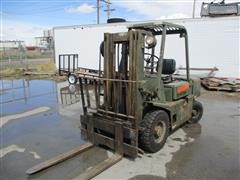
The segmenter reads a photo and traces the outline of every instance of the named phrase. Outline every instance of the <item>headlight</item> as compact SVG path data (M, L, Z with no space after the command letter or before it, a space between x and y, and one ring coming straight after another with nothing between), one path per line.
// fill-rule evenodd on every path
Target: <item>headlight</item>
M156 38L154 37L156 36L147 35L145 39L145 42L147 46L145 47L148 48L152 48L156 46L157 42Z

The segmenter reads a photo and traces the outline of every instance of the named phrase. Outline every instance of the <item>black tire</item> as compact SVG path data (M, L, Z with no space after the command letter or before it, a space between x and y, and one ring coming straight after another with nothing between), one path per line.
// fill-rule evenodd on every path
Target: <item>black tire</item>
M100 52L103 57L104 57L104 41L102 41L100 45Z
M107 23L113 23L126 22L126 20L122 18L111 18L107 20Z
M69 84L76 84L78 80L76 75L72 73L68 75L68 80Z
M201 103L197 101L193 101L193 102L192 117L190 121L190 123L197 123L201 120L203 113L203 107Z
M140 134L139 142L140 142L139 146L144 150L151 153L154 153L160 150L164 145L168 136L169 132L169 118L168 114L164 111L160 110L155 110L157 111L152 111L148 113L144 116L142 123L141 121L141 126L143 129L143 130Z

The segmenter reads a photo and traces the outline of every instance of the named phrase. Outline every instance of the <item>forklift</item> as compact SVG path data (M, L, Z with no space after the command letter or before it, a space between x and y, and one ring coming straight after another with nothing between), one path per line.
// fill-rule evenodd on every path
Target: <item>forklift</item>
M88 169L77 177L77 179L90 179L119 161L125 156L133 159L137 157L139 153L154 153L160 150L164 145L169 134L187 122L194 123L198 123L202 116L203 112L203 105L195 99L200 95L200 79L196 78L190 77L189 67L188 38L187 30L184 26L165 22L159 23L150 23L136 24L128 27L128 31L119 33L105 33L103 42L100 49L99 70L99 75L82 73L78 76L80 88L83 112L80 116L81 132L88 142L75 149L35 166L27 171L27 174L33 174L56 164L85 151L95 146L100 146L111 150L115 152L111 157ZM186 75L181 75L173 74L176 70L176 61L173 59L165 59L164 57L166 36L179 35L179 38L183 38L185 43Z

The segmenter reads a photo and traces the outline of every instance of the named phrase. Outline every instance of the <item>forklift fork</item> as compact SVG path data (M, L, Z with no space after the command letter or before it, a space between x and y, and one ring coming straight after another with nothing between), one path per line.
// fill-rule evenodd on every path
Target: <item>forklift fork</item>
M94 177L110 167L121 160L123 156L123 133L122 124L120 123L116 123L115 130L115 136L116 140L115 147L115 152L112 156L101 162L89 168L81 174L75 178L74 179L84 180L93 178ZM39 172L53 166L73 157L82 153L94 147L94 143L93 143L88 142L76 148L64 153L57 156L39 164L31 168L26 171L26 174L31 175ZM93 126L89 126L91 127L88 129L88 133L90 136L92 131L93 133ZM91 139L92 140L94 141L95 140Z
M93 147L94 145L91 143L86 143L82 145L81 145L78 147L69 151L52 158L46 161L36 165L35 166L31 168L26 171L26 174L31 175L53 166L64 161L73 157Z

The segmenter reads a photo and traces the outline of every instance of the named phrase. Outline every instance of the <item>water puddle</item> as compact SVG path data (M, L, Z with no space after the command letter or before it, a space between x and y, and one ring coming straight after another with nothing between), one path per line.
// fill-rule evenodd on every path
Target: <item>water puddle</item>
M80 145L86 142L82 139L79 127L80 125L79 116L81 112L81 107L79 87L77 85L74 90L70 88L67 82L58 83L51 80L34 80L17 79L13 80L1 79L0 82L0 134L1 138L0 151L0 160L2 165L0 168L0 172L3 172L3 179L26 179L25 171L32 166L44 160L48 159ZM15 159L17 163L10 163Z

